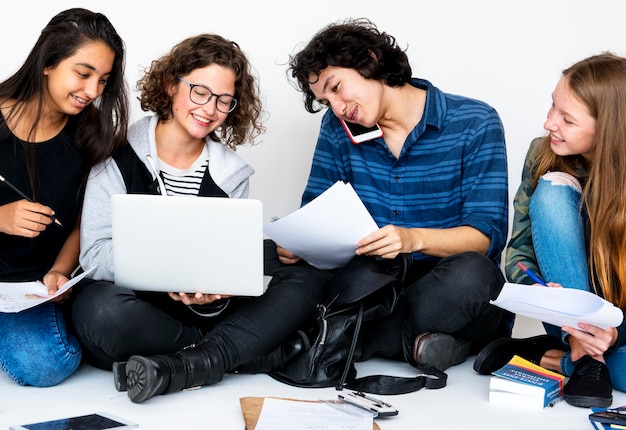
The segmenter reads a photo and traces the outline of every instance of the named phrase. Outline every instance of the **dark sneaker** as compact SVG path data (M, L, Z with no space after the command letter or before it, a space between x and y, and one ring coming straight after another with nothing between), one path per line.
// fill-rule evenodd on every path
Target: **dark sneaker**
M521 339L507 338L496 339L484 347L475 358L473 367L476 372L483 375L489 375L494 371L499 369L509 362L515 354L538 365L546 351L553 349L557 349L562 350L562 346L556 338L548 335L541 335L533 337Z
M592 407L601 408L605 408L610 406L612 402L612 386L608 369L605 364L586 355L574 362L574 370L564 388L564 398L567 403L574 406L587 408Z
M427 367L431 366L441 371L445 371L449 367L463 363L469 355L471 347L471 340L462 338L457 339L450 335L441 333L423 333L415 338L413 350L413 358L418 367Z

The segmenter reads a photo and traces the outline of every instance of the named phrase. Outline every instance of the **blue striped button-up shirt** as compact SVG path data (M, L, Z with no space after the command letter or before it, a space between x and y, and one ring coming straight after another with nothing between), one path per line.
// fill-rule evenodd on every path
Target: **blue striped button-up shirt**
M506 152L503 126L497 113L492 107L480 101L444 93L425 80L413 79L412 85L428 90L423 117L407 138L398 159L393 155L381 138L356 145L352 143L336 116L329 109L324 115L308 181L302 200L303 205L309 202L339 180L350 182L380 228L388 224L404 227L447 228L462 226L474 227L490 238L491 242L487 255L497 263L506 241L508 224L508 182ZM430 258L416 252L415 259Z

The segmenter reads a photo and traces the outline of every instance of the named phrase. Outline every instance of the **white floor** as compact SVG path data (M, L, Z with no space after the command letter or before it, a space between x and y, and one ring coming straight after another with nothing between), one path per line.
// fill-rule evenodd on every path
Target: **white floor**
M125 394L114 390L111 373L83 365L76 374L58 386L51 388L20 387L0 372L0 429L7 429L10 425L27 423L103 411L131 420L139 424L139 429L245 429L238 398L248 396L271 396L304 399L335 399L338 393L333 389L301 389L282 384L265 375L227 375L221 383L196 390L155 397L141 404L132 404ZM417 429L489 429L532 430L549 429L588 430L593 428L587 418L591 410L573 407L563 402L544 410L511 408L489 404L488 399L489 377L478 375L472 370L473 356L465 364L448 369L448 386L439 390L422 390L409 394L394 396L379 396L398 408L399 414L394 417L376 420L382 430ZM391 374L411 377L416 371L407 364L382 360L373 360L358 365L359 376L370 374ZM535 321L519 320L513 337L524 337L538 333L542 328ZM613 406L626 404L626 394L615 391Z

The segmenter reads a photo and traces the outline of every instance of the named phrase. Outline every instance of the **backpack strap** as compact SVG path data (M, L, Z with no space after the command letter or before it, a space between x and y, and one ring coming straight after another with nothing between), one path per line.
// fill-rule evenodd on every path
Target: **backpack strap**
M345 388L356 391L374 394L388 395L403 394L416 391L422 388L437 389L445 387L447 383L447 374L433 367L418 367L418 374L413 378L384 375L373 375L347 380L350 370L354 368L354 355L365 311L363 299L384 287L389 287L394 281L403 280L407 268L410 263L410 255L402 255L394 261L398 267L391 270L381 269L381 261L369 257L357 256L334 275L327 285L331 293L333 305L338 305L359 302L358 314L350 347L343 372L340 380L335 387L338 391Z
M355 323L354 333L352 339L350 348L346 359L346 363L340 380L336 387L337 390L341 390L344 386L350 370L353 365L353 360L359 335L360 329L362 324L364 309L364 305L362 301L359 305L359 309L357 319Z
M362 324L364 309L364 305L362 301L359 305L358 315L350 348L346 359L346 363L340 381L335 388L340 391L345 388L355 391L383 395L389 395L404 394L416 391L422 388L437 389L445 387L447 383L447 374L431 366L427 367L418 367L418 374L413 378L384 375L372 375L354 379L348 382L346 382L350 369L353 367L353 360L359 334Z
M344 385L344 388L374 394L387 395L404 394L416 391L422 388L437 389L445 387L447 382L447 374L433 367L420 367L415 377L403 377L384 375L371 375L355 379Z

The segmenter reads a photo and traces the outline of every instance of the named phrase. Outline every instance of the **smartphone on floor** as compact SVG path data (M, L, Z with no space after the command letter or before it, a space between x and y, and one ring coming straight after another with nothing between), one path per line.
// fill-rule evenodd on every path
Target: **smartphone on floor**
M10 430L102 430L111 429L120 430L137 428L138 424L129 421L106 413L95 413L84 415L64 418L34 423L11 426Z

